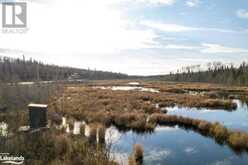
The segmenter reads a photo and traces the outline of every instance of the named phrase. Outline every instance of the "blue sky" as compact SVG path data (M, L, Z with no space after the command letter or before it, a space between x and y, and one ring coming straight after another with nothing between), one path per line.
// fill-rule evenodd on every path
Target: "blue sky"
M103 1L97 0L74 0L70 3L65 0L58 0L44 1L40 0L36 1L28 2L28 25L29 31L25 34L8 34L0 33L0 55L7 55L15 57L20 57L23 52L27 57L32 57L49 63L86 68L92 68L138 75L147 75L164 74L174 71L183 66L199 64L205 64L209 62L218 61L225 63L233 63L237 64L244 60L248 60L248 0L237 0L233 1L223 0L107 0Z

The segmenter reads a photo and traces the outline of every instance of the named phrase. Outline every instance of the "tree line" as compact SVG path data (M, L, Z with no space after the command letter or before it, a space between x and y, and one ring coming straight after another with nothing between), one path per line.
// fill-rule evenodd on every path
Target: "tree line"
M234 85L248 85L248 64L245 62L241 63L240 65L236 67L232 64L224 64L220 62L214 62L212 63L208 63L206 68L203 70L201 65L195 65L184 67L180 69L178 69L176 73L170 73L169 75L163 76L163 79L170 81L176 81L197 82L201 82L220 83Z
M0 81L2 82L6 82L29 81L52 81L57 80L80 79L118 79L127 78L128 76L124 74L118 73L109 72L101 71L86 69L82 69L70 67L63 67L55 65L46 64L42 62L38 61L35 60L31 58L27 60L26 60L24 55L22 59L18 58L2 57L0 55Z

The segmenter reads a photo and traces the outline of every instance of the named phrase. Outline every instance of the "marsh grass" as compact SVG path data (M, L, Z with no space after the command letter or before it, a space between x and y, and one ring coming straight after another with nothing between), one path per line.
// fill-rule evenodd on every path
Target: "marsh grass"
M106 127L104 125L100 124L97 128L97 139L99 144L104 144L105 142L105 137Z
M211 137L221 144L227 144L233 148L241 148L241 150L247 150L247 137L245 133L237 133L230 130L218 123L211 123L203 120L193 119L190 118L163 114L155 105L159 103L159 107L173 106L176 104L180 106L215 109L233 110L237 108L237 105L229 99L218 98L221 94L230 92L230 94L239 93L248 93L248 88L236 87L223 87L218 85L202 84L195 83L189 84L185 83L167 83L145 82L141 84L145 87L160 89L160 93L155 93L131 91L115 91L109 90L93 89L92 86L82 85L77 85L73 87L64 87L63 98L57 97L51 105L50 108L50 112L55 112L61 114L66 115L78 120L84 120L88 123L100 123L107 127L114 125L120 130L133 130L137 132L146 132L153 131L156 126L159 125L173 126L177 125L185 129L191 129L205 136ZM93 85L109 86L111 84L119 84L115 81L109 82L105 81ZM203 92L206 94L196 95L191 95L187 91ZM97 126L96 129L92 133L97 132ZM210 96L212 91L214 96Z
M50 105L51 112L56 112L63 115L65 114L79 120L85 119L95 121L100 121L101 117L98 119L92 115L90 116L87 114L93 112L97 114L96 116L100 116L102 112L121 112L142 112L150 114L157 113L160 111L154 104L159 104L159 108L160 107L174 106L175 104L188 107L194 107L201 108L205 107L208 108L232 110L236 109L237 105L230 100L217 99L213 99L207 96L198 96L190 95L186 93L172 93L168 92L152 93L147 92L127 91L116 91L108 90L94 89L88 86L78 86L72 87L64 87L63 97L58 97L53 99ZM106 123L110 123L112 121L106 120Z
M223 142L224 144L225 140L226 142L229 136L229 133L227 129L228 128L226 128L218 123L213 123L215 124L212 124L209 130L210 135L212 135L215 139L218 142L222 144Z
M68 164L72 165L83 164L93 164L106 165L117 164L111 160L108 156L108 151L103 148L95 147L90 144L86 138L80 137L72 136L64 134L57 130L46 130L40 132L19 134L10 139L7 140L4 146L0 146L1 152L5 152L10 153L15 155L19 155L21 153L24 158L25 156L25 164L30 164L34 165L45 164L55 165L59 164Z
M99 144L102 144L102 146L105 142L105 136L106 128L103 124L99 123L92 123L88 125L90 129L90 133L88 138L90 143L97 144L95 143Z
M135 144L133 147L133 153L129 156L128 160L128 164L131 165L142 165L143 163L143 159L144 151L143 146L139 144Z
M248 134L245 134L241 132L234 132L236 133L231 133L228 139L228 142L230 146L239 151L242 151L245 147L248 152Z
M86 125L82 124L80 126L80 134L83 135L85 134L85 126Z

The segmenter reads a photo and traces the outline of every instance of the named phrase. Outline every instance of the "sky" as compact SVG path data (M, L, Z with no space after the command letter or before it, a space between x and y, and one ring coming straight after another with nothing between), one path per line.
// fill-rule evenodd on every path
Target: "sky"
M31 57L38 60L51 64L109 71L126 73L132 75L148 75L165 74L187 65L205 64L209 62L219 61L225 63L239 63L243 61L248 61L248 0L184 0L69 0L27 0L27 32L22 34L16 33L6 33L2 32L2 25L0 28L0 56L20 57L24 54L27 58Z

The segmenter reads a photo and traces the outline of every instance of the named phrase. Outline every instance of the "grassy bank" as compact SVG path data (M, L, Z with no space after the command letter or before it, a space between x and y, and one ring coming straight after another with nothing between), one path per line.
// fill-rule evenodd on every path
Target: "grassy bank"
M1 147L1 152L8 153L12 155L22 155L25 159L25 164L40 165L47 164L51 165L68 164L72 165L85 164L113 165L116 164L115 162L110 160L109 156L109 152L104 148L97 146L91 145L87 139L82 137L67 135L57 130L51 129L49 130L44 130L40 132L31 133L19 134L11 138L6 140L4 144Z

